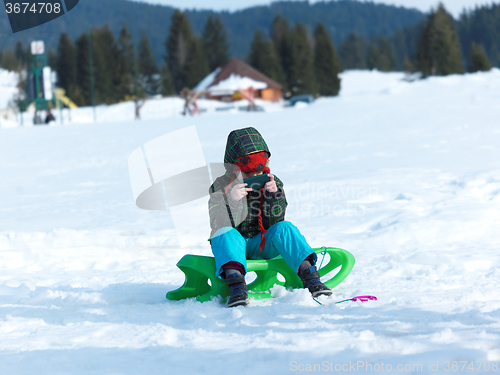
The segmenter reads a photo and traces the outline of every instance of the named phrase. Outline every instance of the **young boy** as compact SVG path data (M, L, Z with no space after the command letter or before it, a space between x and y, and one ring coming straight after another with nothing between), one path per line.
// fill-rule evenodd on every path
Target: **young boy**
M215 258L217 275L226 281L231 291L228 307L247 305L249 301L245 279L247 259L271 259L280 255L291 268L297 272L303 283L304 288L308 288L314 297L321 295L331 295L332 291L321 282L315 266L317 256L298 229L289 222L284 221L287 203L283 188L283 184L279 178L270 173L269 158L271 154L265 141L257 130L252 127L233 131L228 136L224 161L227 172L215 181L210 188L209 210L211 226L211 247ZM252 190L241 180L265 173L270 179L260 191Z

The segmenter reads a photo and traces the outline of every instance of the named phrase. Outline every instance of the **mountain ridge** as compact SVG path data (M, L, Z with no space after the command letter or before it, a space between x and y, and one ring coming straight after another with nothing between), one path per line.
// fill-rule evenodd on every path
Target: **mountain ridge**
M363 36L389 35L396 31L418 23L424 18L425 14L415 9L350 0L338 0L311 4L307 1L278 1L265 6L256 6L235 11L185 10L195 34L200 35L209 15L218 14L226 28L231 46L230 51L231 55L240 58L245 58L255 31L260 30L269 34L272 21L277 14L288 19L291 26L297 22L305 23L312 31L317 22L323 22L328 29L336 46L343 41L351 30ZM137 41L143 28L150 38L155 58L160 62L165 54L164 44L169 34L170 20L176 8L167 6L127 0L82 0L72 12L51 22L26 31L12 34L6 13L0 15L0 49L14 48L16 41L21 40L25 45L33 40L44 40L48 48L56 49L60 34L65 31L73 39L94 27L101 27L107 24L116 36L125 22Z

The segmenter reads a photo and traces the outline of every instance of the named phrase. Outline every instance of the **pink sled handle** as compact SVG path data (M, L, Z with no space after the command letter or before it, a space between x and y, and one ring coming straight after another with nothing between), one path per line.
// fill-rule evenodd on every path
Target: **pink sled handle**
M372 301L376 301L378 300L377 297L373 296L358 296L351 299L355 302L358 301L358 300L362 302Z

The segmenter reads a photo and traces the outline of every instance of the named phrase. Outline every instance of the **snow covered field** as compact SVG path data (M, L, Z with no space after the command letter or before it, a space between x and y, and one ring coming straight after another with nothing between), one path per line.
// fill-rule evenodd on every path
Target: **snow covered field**
M197 117L181 117L182 102L173 98L147 102L142 111L142 121L133 121L133 104L125 103L97 109L98 123L94 124L90 107L71 111L72 121L51 126L0 128L0 362L1 374L281 374L310 372L412 374L499 374L500 344L500 69L486 73L435 78L410 83L402 81L403 74L354 71L344 73L341 96L287 109L277 105L266 106L267 113L217 112L213 103L200 102L207 112ZM165 300L165 293L181 286L184 274L174 266L184 253L211 254L207 242L193 249L179 249L169 213L139 210L134 204L128 174L128 157L133 150L164 133L194 125L199 135L207 162L221 162L228 132L236 128L255 126L264 136L272 152L271 170L284 181L289 205L287 219L295 223L313 247L332 246L348 249L358 261L349 277L334 290L333 301L367 293L379 297L379 302L318 305L305 290L275 290L278 299L253 301L249 307L228 309L216 301L201 304L192 300L173 302Z

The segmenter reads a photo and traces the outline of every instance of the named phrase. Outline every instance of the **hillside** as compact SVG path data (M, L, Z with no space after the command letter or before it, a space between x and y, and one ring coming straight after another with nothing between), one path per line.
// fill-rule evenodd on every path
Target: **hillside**
M424 18L424 14L418 10L372 3L346 0L312 3L304 2L277 2L267 6L257 6L235 12L220 12L219 14L228 31L233 57L246 57L255 29L268 30L275 15L285 16L291 23L300 22L308 24L312 29L319 20L328 27L335 43L340 44L351 30L368 37L372 35L388 35L407 26L415 25ZM84 0L76 8L65 16L39 27L12 35L6 14L0 11L0 49L12 48L17 40L22 40L24 44L35 39L44 39L49 47L56 48L60 32L67 32L73 39L91 28L109 24L112 30L117 34L125 21L135 36L139 38L141 30L145 30L150 38L156 59L160 61L165 54L164 43L169 34L170 20L175 8L123 0ZM211 11L186 11L196 33L200 34Z

